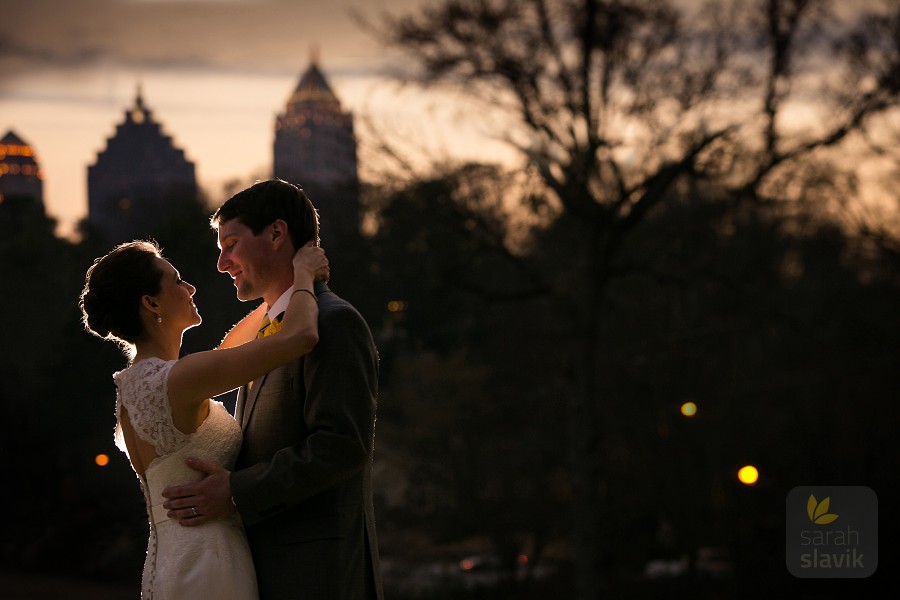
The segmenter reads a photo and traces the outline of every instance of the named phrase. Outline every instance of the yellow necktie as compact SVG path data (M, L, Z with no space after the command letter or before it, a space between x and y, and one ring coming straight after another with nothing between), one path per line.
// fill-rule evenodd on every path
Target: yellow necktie
M257 335L257 338L265 337L272 334L276 333L281 329L284 312L282 312L272 321L270 321L268 314L266 314Z
M265 315L257 334L257 339L276 333L281 329L284 312L277 315L274 321L270 321L268 313ZM247 383L248 390L252 388L253 381Z

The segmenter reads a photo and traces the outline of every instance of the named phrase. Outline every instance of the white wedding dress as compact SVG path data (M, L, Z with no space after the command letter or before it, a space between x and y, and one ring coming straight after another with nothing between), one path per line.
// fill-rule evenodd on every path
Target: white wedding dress
M200 480L202 474L187 467L184 462L188 456L216 462L228 469L232 467L241 445L241 429L221 402L211 401L209 415L195 433L185 434L175 428L167 395L168 374L174 362L150 357L114 374L117 390L117 421L124 406L136 435L154 446L159 455L146 469L145 476L140 478L150 520L150 533L142 581L142 598L157 600L213 598L217 600L252 600L258 598L255 572L248 544L238 514L198 526L187 527L167 518L161 493L165 487ZM127 454L121 429L117 424L115 444Z

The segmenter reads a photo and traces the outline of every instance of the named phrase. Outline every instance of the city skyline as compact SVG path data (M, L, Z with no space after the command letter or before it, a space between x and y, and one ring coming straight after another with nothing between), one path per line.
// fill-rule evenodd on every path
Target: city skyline
M317 48L320 66L344 105L360 122L360 166L363 179L367 172L365 123L374 123L380 133L411 141L439 155L506 160L512 153L500 142L480 137L483 129L476 120L462 123L457 98L399 87L387 77L400 66L356 21L355 14L404 13L416 7L422 0L355 1L325 6L315 2L271 0L87 0L97 11L39 0L26 5L0 0L0 9L15 16L0 23L0 35L6 40L0 50L0 129L14 131L34 147L44 175L44 201L48 214L58 220L60 233L67 236L87 211L87 166L93 162L133 101L138 87L166 133L197 167L198 184L213 203L221 202L225 183L232 180L246 181L271 175L274 123ZM292 34L291 25L302 25Z
M360 173L364 182L372 172L371 147L379 137L405 145L427 166L429 159L447 157L509 163L519 160L514 150L486 132L504 132L503 116L464 104L464 90L423 92L415 85L400 87L391 77L405 68L404 57L382 47L360 22L377 22L381 14L403 15L421 10L430 0L349 0L327 3L310 0L80 0L76 3L59 3L54 0L0 1L0 132L13 130L35 148L44 175L44 201L49 215L60 220L59 232L66 236L87 212L87 170L132 103L138 85L168 135L197 167L198 185L214 204L223 201L225 183L236 180L242 183L271 175L275 121L309 62L312 48L319 48L320 65L346 110L354 114L360 146ZM884 4L878 0L838 6L841 11L861 10L862 6ZM674 0L683 7L699 7L699 0Z

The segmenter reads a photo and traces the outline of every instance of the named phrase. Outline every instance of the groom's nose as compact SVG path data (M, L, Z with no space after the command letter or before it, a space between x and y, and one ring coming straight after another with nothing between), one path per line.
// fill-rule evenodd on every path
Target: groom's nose
M217 267L218 271L223 273L227 272L228 267L231 263L231 261L225 257L225 252L221 250L217 262Z

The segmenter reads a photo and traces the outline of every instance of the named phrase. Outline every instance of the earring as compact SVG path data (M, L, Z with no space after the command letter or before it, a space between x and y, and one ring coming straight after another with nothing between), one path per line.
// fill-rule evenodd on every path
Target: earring
M156 317L156 322L161 324L162 322L162 318L160 314L157 314Z

